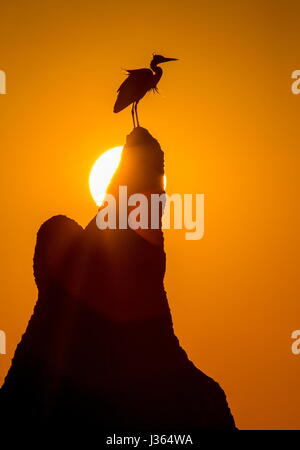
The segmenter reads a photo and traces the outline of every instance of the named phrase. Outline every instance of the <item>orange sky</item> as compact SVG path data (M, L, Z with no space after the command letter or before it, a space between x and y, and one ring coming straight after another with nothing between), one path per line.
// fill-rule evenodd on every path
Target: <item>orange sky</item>
M140 103L140 122L159 140L164 151L169 193L205 193L205 237L199 241L185 241L183 231L166 231L167 271L165 281L177 336L195 364L222 385L239 428L300 428L300 396L299 379L300 357L291 353L291 332L300 328L299 283L299 132L300 97L291 93L291 72L299 68L300 7L297 1L208 1L162 2L74 0L20 0L1 4L0 31L0 68L7 73L7 95L0 95L1 189L2 218L0 224L2 255L0 293L0 327L7 335L8 354L0 357L0 384L6 374L17 343L24 331L37 297L32 271L32 260L36 233L41 223L54 214L63 213L85 226L97 210L87 188L90 167L102 152L117 145L122 145L132 128L129 108L115 116L112 112L117 88L124 77L121 68L147 67L154 51L181 61L163 65L164 74L159 86L161 96L150 94Z

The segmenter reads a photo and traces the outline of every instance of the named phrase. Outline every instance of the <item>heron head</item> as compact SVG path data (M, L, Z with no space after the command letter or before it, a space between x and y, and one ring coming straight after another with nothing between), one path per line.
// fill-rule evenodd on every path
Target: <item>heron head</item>
M175 58L167 58L161 55L153 54L152 64L155 65L157 65L166 62L171 61L175 61L179 59Z

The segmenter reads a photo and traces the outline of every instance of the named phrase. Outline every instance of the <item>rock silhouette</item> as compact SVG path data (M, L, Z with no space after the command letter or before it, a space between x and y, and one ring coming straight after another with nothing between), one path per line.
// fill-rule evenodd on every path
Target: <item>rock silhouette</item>
M5 422L57 427L78 426L93 430L235 430L235 425L223 391L217 383L194 366L181 347L173 329L172 319L163 282L166 262L161 229L143 233L131 229L99 230L94 218L85 229L66 216L55 216L44 223L38 231L34 259L34 274L39 294L35 309L13 359L11 367L0 392L0 399L5 411ZM118 185L128 185L128 195L135 192L163 193L164 157L158 142L145 129L138 127L127 138L120 165L107 190L118 198Z

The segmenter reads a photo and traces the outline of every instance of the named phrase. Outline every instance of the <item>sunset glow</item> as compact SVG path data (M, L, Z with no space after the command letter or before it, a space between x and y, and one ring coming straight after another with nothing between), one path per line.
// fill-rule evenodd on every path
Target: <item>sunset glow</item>
M123 148L122 146L118 146L111 149L102 154L96 161L93 166L90 173L89 180L89 185L91 194L97 206L101 206L108 186L110 182L112 177L116 170L120 162Z

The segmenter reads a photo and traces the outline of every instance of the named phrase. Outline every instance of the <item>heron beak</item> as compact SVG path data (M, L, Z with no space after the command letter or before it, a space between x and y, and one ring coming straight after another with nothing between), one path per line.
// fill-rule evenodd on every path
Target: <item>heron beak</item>
M175 58L164 58L164 61L163 62L173 61L177 61L179 59Z

